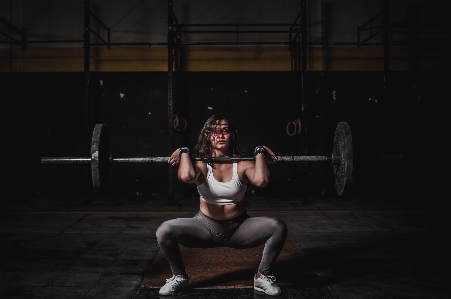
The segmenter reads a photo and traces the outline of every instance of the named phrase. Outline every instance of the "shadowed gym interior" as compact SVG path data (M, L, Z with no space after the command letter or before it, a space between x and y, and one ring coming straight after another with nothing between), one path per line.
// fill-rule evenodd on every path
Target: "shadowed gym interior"
M267 164L272 180L264 187L247 184L245 209L251 216L278 216L288 227L287 239L273 269L284 298L450 298L446 191L450 181L447 138L451 123L447 107L451 75L449 1L339 0L189 1L185 0L113 1L87 0L66 1L46 0L0 1L1 204L0 225L0 294L1 298L159 298L158 290L172 274L155 234L162 222L179 217L193 217L199 210L199 192L194 183L184 183L177 178L177 167L167 163L173 151L187 146L193 154L204 120L217 113L233 119L245 157L256 162L256 146L266 145L280 158L277 164ZM253 290L253 278L265 245L247 249L217 248L191 248L180 246L192 287L173 298L270 298Z

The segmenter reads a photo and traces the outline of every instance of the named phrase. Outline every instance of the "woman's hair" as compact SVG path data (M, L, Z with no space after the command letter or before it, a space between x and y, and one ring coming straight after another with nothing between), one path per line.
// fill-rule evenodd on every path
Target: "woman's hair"
M214 150L211 143L210 138L210 132L218 125L221 120L225 120L228 124L231 134L231 145L232 157L243 157L244 153L241 147L238 136L237 132L231 120L227 117L223 115L216 114L209 117L204 124L202 128L198 137L198 141L194 151L195 157L204 159L208 164L213 165L213 154Z

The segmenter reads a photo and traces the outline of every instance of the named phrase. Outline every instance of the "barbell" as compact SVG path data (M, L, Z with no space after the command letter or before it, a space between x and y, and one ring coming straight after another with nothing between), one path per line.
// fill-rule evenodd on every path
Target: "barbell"
M96 124L93 130L91 146L91 157L41 157L41 164L90 164L94 190L100 190L102 185L106 184L109 180L112 166L115 163L144 163L167 162L170 157L145 157L123 158L113 158L110 152L109 137L105 124ZM346 185L351 183L352 179L353 160L352 139L350 128L348 122L339 122L336 128L334 139L333 151L331 156L277 156L277 161L282 162L313 162L330 161L333 167L333 171L336 191L338 195L342 195ZM230 157L216 157L213 162L224 163L230 163L248 160L255 160L255 157L242 157L238 158ZM200 158L191 158L196 161L203 160Z

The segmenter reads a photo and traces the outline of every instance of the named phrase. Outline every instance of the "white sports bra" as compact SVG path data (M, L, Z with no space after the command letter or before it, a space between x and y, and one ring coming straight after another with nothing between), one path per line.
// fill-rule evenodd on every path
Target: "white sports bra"
M242 183L239 178L237 170L237 163L233 163L233 174L232 179L228 182L220 182L215 179L213 173L212 168L208 163L207 166L208 170L206 180L202 184L197 186L198 191L200 196L202 200L210 204L225 205L237 203L243 199L247 188L247 186Z

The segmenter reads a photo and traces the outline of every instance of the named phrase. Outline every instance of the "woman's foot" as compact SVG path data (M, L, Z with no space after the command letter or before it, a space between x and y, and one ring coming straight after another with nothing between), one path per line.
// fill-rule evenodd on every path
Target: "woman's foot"
M162 287L160 288L159 293L161 295L171 295L180 291L187 289L189 286L189 279L182 275L174 275L170 278L166 280L166 284Z
M268 295L272 296L276 296L281 294L281 289L275 284L276 278L273 276L266 276L262 274L258 274L254 276L254 290L261 292L263 292Z

